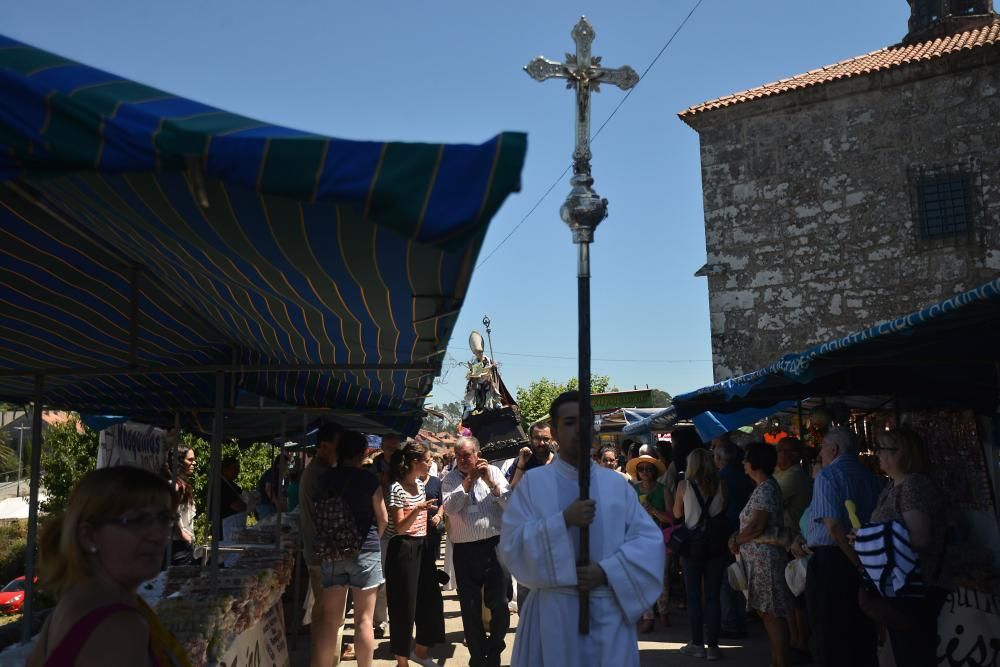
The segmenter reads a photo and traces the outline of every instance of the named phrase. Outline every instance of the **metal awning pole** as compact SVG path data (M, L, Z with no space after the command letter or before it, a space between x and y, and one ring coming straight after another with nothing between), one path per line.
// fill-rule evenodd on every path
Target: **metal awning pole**
M282 530L282 509L281 505L282 497L282 488L286 470L284 459L284 445L287 438L287 414L283 414L280 441L278 445L278 452L279 462L274 481L274 485L276 500L276 525L275 548L280 549Z
M44 375L35 375L34 400L32 416L32 444L30 477L28 531L25 558L25 597L23 606L22 629L22 642L26 643L31 639L35 594L35 554L37 542L38 500L40 481L42 438L42 422Z
M221 515L221 458L224 418L225 378L224 372L218 370L215 374L215 411L210 456L210 500L211 522L210 585L213 593L217 592L219 561L218 554L220 541L222 536Z
M178 447L175 443L167 452L171 488L176 492L177 485L176 464L176 460L178 453ZM166 563L166 567L170 567L172 563L173 553L173 539L167 540ZM180 424L180 412L175 412L175 429L179 438Z

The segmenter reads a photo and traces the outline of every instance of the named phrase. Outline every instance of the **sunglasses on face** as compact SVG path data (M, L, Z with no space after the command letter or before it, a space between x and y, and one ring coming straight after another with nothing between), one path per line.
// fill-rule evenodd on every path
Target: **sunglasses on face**
M656 468L652 466L638 466L636 470L640 473L650 472L655 472Z
M165 530L176 526L179 520L179 514L166 511L160 512L141 512L103 520L99 523L103 525L116 525L133 532L139 532L155 526Z

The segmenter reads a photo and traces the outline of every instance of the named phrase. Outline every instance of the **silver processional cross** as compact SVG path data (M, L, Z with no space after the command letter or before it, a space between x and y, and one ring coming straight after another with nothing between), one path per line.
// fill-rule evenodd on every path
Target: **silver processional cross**
M573 230L574 243L588 243L592 241L594 228L607 216L607 201L599 198L592 188L590 137L590 92L600 92L600 84L607 83L628 91L640 80L636 71L627 65L619 68L609 68L601 66L601 56L591 56L591 48L597 32L586 18L582 16L571 32L576 48L576 54L566 53L566 62L561 63L539 56L532 60L524 69L534 80L543 81L552 78L567 79L567 88L576 88L576 114L572 190L561 210L561 217Z
M590 281L589 246L593 240L595 227L607 216L608 202L594 191L591 172L590 127L590 92L599 92L600 84L607 83L625 90L632 88L640 79L632 67L624 66L616 69L601 67L601 58L591 56L591 47L596 35L593 26L582 16L571 32L576 48L576 54L567 54L564 64L538 56L523 69L533 78L539 81L555 78L567 79L567 87L576 89L576 119L571 190L560 210L560 216L572 231L574 244L578 246L578 256L579 412L579 439L577 452L580 498L587 501L590 494L590 457L593 419L591 402ZM579 633L589 633L589 592L581 590L579 594ZM580 526L580 549L578 565L589 566L589 526Z

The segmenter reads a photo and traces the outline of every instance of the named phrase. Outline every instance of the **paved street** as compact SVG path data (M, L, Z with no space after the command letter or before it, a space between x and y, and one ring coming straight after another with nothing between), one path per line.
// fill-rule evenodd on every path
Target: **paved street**
M672 611L673 626L665 628L658 626L654 632L640 636L640 663L642 667L661 667L668 664L672 667L700 667L706 663L703 659L685 657L677 651L687 640L688 633L685 612L675 607ZM468 664L469 655L462 643L463 637L458 601L455 591L445 591L445 616L448 644L433 648L431 654L435 661L445 667L460 667ZM750 623L750 639L723 643L724 660L731 664L766 667L770 664L766 638L762 626L758 623ZM292 667L308 667L308 634L303 634L299 640L297 649L292 654ZM379 641L374 663L375 667L391 667L395 665L387 639ZM511 628L508 634L502 665L509 665L518 616L514 614L511 618ZM349 617L345 633L349 636L353 631L353 626ZM354 665L356 661L348 661L344 665Z

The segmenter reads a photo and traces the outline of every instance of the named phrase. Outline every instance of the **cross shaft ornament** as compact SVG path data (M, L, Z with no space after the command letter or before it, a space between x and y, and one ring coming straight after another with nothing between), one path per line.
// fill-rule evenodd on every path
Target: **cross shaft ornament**
M570 193L560 210L561 217L572 229L574 243L592 243L594 229L607 215L607 200L600 198L592 187L590 137L590 92L598 93L603 82L625 90L632 89L640 79L632 67L609 68L601 66L601 56L591 56L591 47L597 34L587 18L582 16L570 33L576 45L576 54L566 53L566 62L562 63L538 56L523 68L534 80L543 81L552 78L566 79L568 87L576 90L576 115L572 186Z

